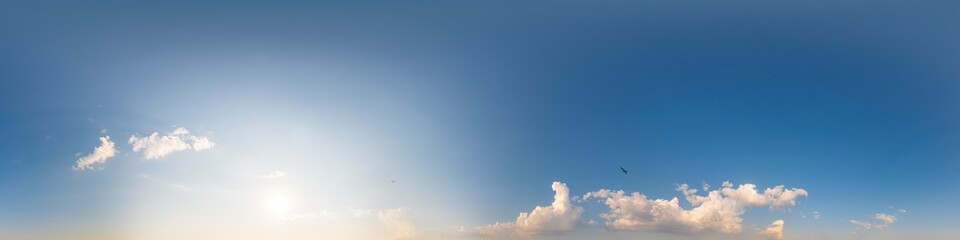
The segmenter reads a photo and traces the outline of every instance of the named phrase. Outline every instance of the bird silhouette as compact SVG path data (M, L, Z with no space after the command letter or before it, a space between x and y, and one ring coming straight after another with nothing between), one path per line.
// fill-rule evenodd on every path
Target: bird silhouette
M628 171L626 170L622 167L620 167L620 169L624 174L628 174Z
M391 180L391 183L396 183L396 180Z

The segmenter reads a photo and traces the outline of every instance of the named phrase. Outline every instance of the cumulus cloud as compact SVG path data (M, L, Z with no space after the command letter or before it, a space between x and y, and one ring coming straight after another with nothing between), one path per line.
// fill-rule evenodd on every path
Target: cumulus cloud
M515 222L499 222L489 225L480 226L468 231L477 234L487 236L533 235L548 232L558 232L574 230L584 210L581 207L573 205L569 194L569 189L564 183L558 182L553 182L552 188L555 193L553 203L549 206L536 206L530 213L521 212Z
M417 235L417 229L414 223L409 218L409 209L405 208L399 208L395 209L391 209L383 210L378 213L378 219L384 223L394 233L392 239L411 239Z
M111 141L109 136L99 137L101 144L95 148L93 152L85 156L83 156L76 161L76 165L72 168L76 171L79 171L87 169L96 170L92 167L95 164L103 165L109 158L116 156L117 151L115 147L115 143Z
M609 207L610 212L599 215L606 220L607 227L619 230L643 230L685 234L691 234L707 232L738 233L742 230L742 217L747 207L762 206L770 206L772 210L794 206L798 197L808 195L805 190L796 188L786 189L782 185L767 189L762 193L758 192L755 184L742 184L735 188L731 182L724 182L721 188L713 191L709 191L705 196L696 194L698 190L690 187L686 184L679 185L676 190L682 193L686 199L694 208L684 209L676 197L670 200L662 199L651 199L644 195L636 192L629 194L621 190L617 191L604 189L588 193L583 196L584 201L594 197Z
M619 230L646 230L676 233L693 233L712 230L728 233L740 233L743 210L733 199L721 197L719 192L713 191L710 195L695 200L697 207L691 210L686 210L681 207L677 198L669 200L661 199L650 199L644 195L636 192L629 194L623 191L617 191L603 189L586 194L583 199L597 198L602 199L604 204L610 208L610 212L599 215L606 220L607 227Z
M582 208L572 205L569 195L569 189L564 183L558 182L554 182L551 187L555 192L554 201L551 206L542 207L538 205L531 213L521 213L517 219L516 224L518 228L521 232L535 233L545 231L562 231L573 230L578 219L583 212Z
M190 139L193 140L192 147L195 151L200 151L210 149L214 147L215 143L209 140L209 138L200 136L191 136Z
M161 158L173 152L182 151L192 149L196 151L200 151L210 149L214 147L215 143L211 141L207 137L191 135L187 128L179 127L172 132L166 135L160 135L157 131L145 137L140 137L137 135L132 135L127 142L132 145L134 152L143 152L144 159L156 159Z
M764 229L761 230L757 233L765 237L769 239L783 240L783 236L784 220L776 220Z
M737 200L749 206L759 206L768 205L773 209L780 209L796 205L796 199L802 196L808 196L807 190L797 188L787 189L783 185L779 185L772 188L765 189L761 195L757 190L757 186L749 183L740 185L736 188L732 188L733 184L728 182L724 182L724 186L720 191L724 195Z
M881 213L877 213L873 215L873 221L868 221L850 220L849 222L862 230L883 229L889 226L894 223L898 221L898 213L904 213L907 211L903 209L898 209L897 213L891 214Z

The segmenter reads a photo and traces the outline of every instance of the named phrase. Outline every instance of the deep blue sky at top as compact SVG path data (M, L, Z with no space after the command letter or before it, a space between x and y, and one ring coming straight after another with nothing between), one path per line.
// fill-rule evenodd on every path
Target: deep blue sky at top
M496 206L477 213L484 219L508 219L549 196L549 183L557 179L570 185L574 195L603 188L643 192L655 197L673 197L673 183L754 182L766 187L779 184L808 189L810 196L801 207L839 215L843 221L893 206L909 208L916 223L939 229L956 224L957 209L941 208L960 196L960 151L960 86L959 3L925 1L907 4L890 1L835 2L831 1L728 1L468 2L379 2L299 3L281 7L262 2L186 2L158 4L111 1L94 3L0 3L0 142L4 153L0 158L0 202L25 200L54 193L25 190L57 179L51 174L69 168L77 153L94 146L99 125L88 123L87 118L103 119L114 128L142 128L124 120L145 120L158 131L175 124L195 124L214 129L227 118L190 119L226 102L233 113L277 108L310 113L320 106L353 106L388 109L378 101L366 102L352 94L358 84L388 96L405 96L399 105L428 109L414 115L438 123L446 134L467 139L457 147L459 159L421 159L394 173L400 178L439 170L481 189L476 196L461 196ZM258 77L247 69L218 77L178 77L184 73L242 63L278 71L290 66L307 70L320 62L331 64L315 68L336 73L315 78L310 75ZM50 136L79 141L55 146L41 144ZM282 105L254 97L266 94L286 97ZM415 135L399 118L392 126ZM629 179L617 174L619 165L631 170ZM364 117L381 118L374 109ZM17 212L0 206L0 213Z

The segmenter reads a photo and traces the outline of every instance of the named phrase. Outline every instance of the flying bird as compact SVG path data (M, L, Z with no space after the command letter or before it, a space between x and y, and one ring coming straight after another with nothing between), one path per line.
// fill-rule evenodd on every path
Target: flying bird
M620 169L624 174L628 174L627 170L626 170L622 167L620 167Z

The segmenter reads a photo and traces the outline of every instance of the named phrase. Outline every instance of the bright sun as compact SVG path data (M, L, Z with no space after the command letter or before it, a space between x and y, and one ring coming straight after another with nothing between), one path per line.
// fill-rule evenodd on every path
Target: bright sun
M265 202L265 206L268 211L273 214L283 214L288 211L290 206L290 202L288 198L285 194L279 193L274 193L266 198Z

